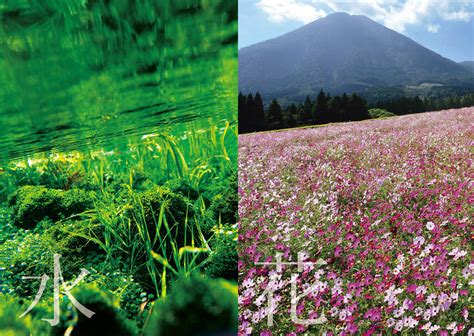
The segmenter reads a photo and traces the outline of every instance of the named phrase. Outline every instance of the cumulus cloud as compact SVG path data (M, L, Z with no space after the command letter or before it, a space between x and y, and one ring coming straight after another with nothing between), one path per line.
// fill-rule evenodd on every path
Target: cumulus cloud
M370 1L364 0L355 1L337 0L258 0L257 7L267 14L269 19L274 22L295 21L299 21L305 23L312 21L332 12L347 12L351 14L360 14L365 15L399 32L404 32L409 25L423 24L429 32L437 32L440 27L439 23L443 21L469 21L474 14L474 4L470 1L432 0L374 0ZM435 25L431 22L437 22Z
M428 31L433 33L437 33L440 27L440 25L434 24L429 24L427 27L427 29Z
M473 11L469 12L465 10L461 10L459 11L444 13L444 15L442 17L447 20L466 21L466 22L470 20L471 16L473 16Z
M295 0L261 0L257 3L257 7L267 14L270 21L279 23L285 21L297 21L305 24L325 16L327 15L325 11L303 2Z

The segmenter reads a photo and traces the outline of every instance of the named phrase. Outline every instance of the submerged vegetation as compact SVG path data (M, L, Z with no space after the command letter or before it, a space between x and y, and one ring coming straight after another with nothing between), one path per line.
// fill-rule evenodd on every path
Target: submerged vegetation
M53 254L61 254L61 268L64 281L74 281L82 267L91 272L73 292L79 302L96 313L91 319L85 318L64 296L61 301L65 315L58 326L51 328L51 335L63 334L69 327L73 335L93 335L99 324L111 325L110 335L136 335L147 328L147 323L173 325L180 328L193 319L194 330L199 330L198 320L207 317L216 319L202 324L202 331L234 330L237 317L236 285L231 284L237 280L236 227L237 206L236 191L236 128L228 124L223 128L212 127L178 136L157 134L145 135L140 143L130 145L127 151L111 151L38 154L27 159L6 164L1 171L0 265L2 280L0 299L2 309L15 311L8 324L0 323L0 331L21 334L21 329L35 333L50 326L39 318L52 318L52 288L46 289L42 299L42 310L35 308L28 319L18 319L17 310L26 310L36 294L40 282L24 280L22 276L53 275ZM202 306L209 316L201 316L202 311L193 311L208 296L223 308ZM149 335L166 335L166 325L146 329ZM189 305L181 297L190 287L196 292L189 299ZM153 317L152 310L167 310L167 317ZM226 278L215 281L210 278Z
M200 0L31 0L11 0L0 3L0 194L0 335L135 335L163 333L172 322L163 325L151 315L157 305L171 312L182 282L203 292L216 288L216 282L232 290L236 285L236 183L237 137L235 92L237 85L237 2ZM235 290L225 295L216 289L223 307L205 315L227 323L214 325L220 329L237 330L228 318L237 302ZM60 320L54 327L42 319L52 319L54 302L53 280L60 283ZM26 316L18 318L35 300L42 280L22 278L50 276L39 302ZM78 302L96 313L90 319L80 312L65 290L74 284L71 294ZM179 313L198 321L193 302L179 304ZM214 331L211 320L203 326L202 332ZM61 277L54 275L58 259Z
M201 277L194 276L182 279L176 282L173 292L155 306L151 316L149 325L144 335L162 336L167 335L228 335L237 334L238 315L237 287L229 284L226 280L206 280Z

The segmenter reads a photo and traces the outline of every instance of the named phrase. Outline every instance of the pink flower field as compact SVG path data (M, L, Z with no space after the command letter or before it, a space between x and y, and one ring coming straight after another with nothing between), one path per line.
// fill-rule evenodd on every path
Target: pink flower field
M239 190L240 198L239 277L240 335L392 335L472 335L472 287L474 283L473 240L473 181L474 107L377 120L339 124L323 127L244 135L239 137ZM291 285L296 287L298 298L291 302ZM297 318L291 317L292 304Z

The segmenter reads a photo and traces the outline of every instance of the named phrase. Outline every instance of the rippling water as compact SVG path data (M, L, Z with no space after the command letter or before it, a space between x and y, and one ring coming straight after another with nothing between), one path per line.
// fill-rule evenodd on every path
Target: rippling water
M19 158L37 152L90 148L125 142L148 133L166 131L180 131L200 128L210 124L236 120L237 64L237 1L183 0L139 0L135 1L113 0L15 0L0 4L0 160Z

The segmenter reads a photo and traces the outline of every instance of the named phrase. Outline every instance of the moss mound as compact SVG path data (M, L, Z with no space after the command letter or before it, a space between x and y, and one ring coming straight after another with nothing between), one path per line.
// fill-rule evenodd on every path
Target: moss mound
M168 181L167 181L163 184L175 193L180 194L186 197L190 200L194 201L198 200L200 195L199 190L195 188L188 182L184 180L180 179L176 179Z
M138 329L133 323L125 317L123 311L119 310L118 300L110 292L99 289L97 286L89 284L73 290L72 295L84 306L95 313L92 317L88 318L78 311L77 316L77 321L74 323L71 335L106 336L114 336L118 335L125 336L129 336L138 335Z
M80 213L93 207L92 194L88 192L79 189L75 189L66 191L55 189L51 189L41 186L22 186L9 197L9 205L12 207L14 222L16 226L26 229L32 229L41 221L46 218L55 221Z
M209 191L204 193L208 199L209 205L208 212L210 217L214 219L216 222L224 224L235 224L238 220L238 187L237 174L235 173L229 175L225 182L218 185Z
M161 238L167 237L175 242L178 248L186 245L186 238L190 241L192 227L194 226L194 222L195 208L192 202L186 197L180 194L174 192L170 189L162 186L158 186L140 194L138 207L135 208L135 217L146 222L147 228L152 240L157 232L157 224L161 209L163 209L170 228L171 237L169 237L166 227L162 224L159 234Z
M237 319L238 309L237 290L235 285L223 280L207 279L197 276L191 276L193 277L181 279L175 282L170 293L166 299L159 302L155 305L150 321L145 333L146 336L178 335L229 335L237 333Z
M100 225L89 220L67 220L54 224L56 225L49 224L42 232L42 236L52 242L52 246L55 253L59 253L67 258L76 253L93 251L99 253L105 253L96 242L91 239L100 236L102 229ZM42 225L44 221L39 224Z
M212 278L222 278L237 281L238 277L237 262L238 264L237 242L229 236L225 235L218 238L217 242L213 245L213 251L210 256L205 271L206 275Z
M49 324L39 319L34 318L34 311L20 319L19 317L28 307L20 304L19 300L2 294L0 294L0 335L5 336L27 336L35 334L42 335L49 335L51 331L51 328ZM40 307L35 307L37 312Z

